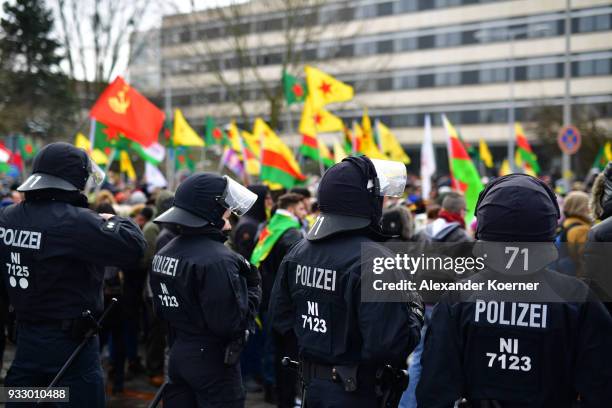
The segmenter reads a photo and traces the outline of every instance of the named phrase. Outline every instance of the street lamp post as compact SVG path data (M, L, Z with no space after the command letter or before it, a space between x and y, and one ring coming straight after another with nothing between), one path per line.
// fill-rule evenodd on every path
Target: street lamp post
M515 122L515 77L514 54L514 39L517 33L512 30L508 30L509 45L510 49L509 58L509 82L510 86L509 93L509 97L510 103L508 115L508 144L507 148L508 154L508 162L512 172L516 172L515 155L515 140L516 138L514 126Z
M572 121L570 91L571 73L570 50L571 28L571 0L566 0L565 21L565 50L564 73L565 90L564 95L563 118L563 126L570 126ZM563 151L562 162L562 177L565 181L567 187L569 187L571 166L570 163L570 155Z
M520 28L515 28L495 29L495 31L488 29L479 30L475 33L475 37L483 42L492 39L506 39L509 43L509 56L508 71L509 93L508 126L508 141L507 146L508 162L512 172L516 172L515 155L515 131L514 126L516 121L515 116L515 80L514 41L517 36L527 34L531 35L539 33L545 33L551 30L548 24L540 24L535 26Z

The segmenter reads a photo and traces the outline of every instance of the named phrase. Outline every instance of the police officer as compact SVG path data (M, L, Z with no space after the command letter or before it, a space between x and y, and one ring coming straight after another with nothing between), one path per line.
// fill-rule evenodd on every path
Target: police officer
M490 291L483 289L461 295L457 292L447 293L434 309L421 360L424 369L417 389L417 402L420 407L453 407L457 400L466 398L469 407L542 407L571 408L579 397L581 408L609 406L612 399L612 320L600 302L593 299L586 285L575 278L563 275L546 267L554 257L549 257L553 245L559 212L555 195L546 184L533 177L521 174L512 174L494 180L481 192L476 210L478 225L476 235L479 245L486 249L482 254L493 255L485 258L486 269L474 278L475 282L497 281L538 284L538 291ZM513 248L516 256L511 260Z
M17 190L25 193L25 201L5 208L0 213L0 261L5 269L4 283L17 316L18 332L16 355L5 379L6 387L47 387L81 341L85 333L95 322L92 317L84 317L83 313L88 310L94 317L101 313L103 305L102 287L104 274L103 265L128 266L138 263L146 245L140 229L130 220L109 214L98 214L88 209L86 197L81 192L91 176L99 184L105 176L90 159L86 152L66 143L52 143L42 148L33 161L32 174ZM70 387L70 403L65 406L78 407L104 407L103 377L100 362L98 337L94 335L79 354L57 386Z
M381 390L389 388L377 381L377 376L382 376L385 365L402 368L409 354L419 341L422 322L422 305L417 295L411 303L361 302L361 244L368 244L381 254L386 252L377 242L383 238L380 228L384 195L402 195L406 179L405 165L396 162L374 161L366 157L349 157L328 170L322 179L317 192L321 213L304 239L298 242L284 259L279 269L272 293L269 311L273 328L284 335L294 331L298 341L302 377L305 384L305 403L308 408L321 407L378 407L381 403ZM385 164L396 170L398 177L385 177ZM393 392L401 394L403 388Z
M239 356L249 331L253 331L254 320L261 297L261 280L258 271L241 256L223 245L230 228L228 219L231 212L241 215L247 212L258 196L230 178L208 173L200 173L191 176L179 185L171 208L156 218L153 222L172 225L179 234L153 257L150 279L155 306L163 318L169 322L171 332L169 366L169 382L164 390L163 399L165 408L214 407L243 407L244 400L239 361Z

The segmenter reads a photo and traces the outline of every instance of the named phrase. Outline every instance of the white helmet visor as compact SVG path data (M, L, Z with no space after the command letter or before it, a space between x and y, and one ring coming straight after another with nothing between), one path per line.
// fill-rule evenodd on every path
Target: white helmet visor
M95 162L88 154L89 161L88 165L88 169L87 169L90 177L96 185L101 185L105 178L105 173Z
M223 176L227 181L227 185L223 194L219 199L219 203L226 208L238 215L245 215L257 200L257 195L239 183L227 176Z
M379 184L379 196L400 197L403 195L407 180L406 166L402 162L376 159L371 159L376 171Z

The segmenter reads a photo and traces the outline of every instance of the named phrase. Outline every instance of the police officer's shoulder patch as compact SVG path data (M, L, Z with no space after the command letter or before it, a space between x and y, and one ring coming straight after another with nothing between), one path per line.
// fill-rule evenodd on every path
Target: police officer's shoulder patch
M116 232L119 226L119 224L115 218L114 220L115 216L105 221L102 228L105 231L112 232Z
M234 254L240 262L243 262L248 267L250 267L250 263L245 257L240 254L236 252L234 252Z

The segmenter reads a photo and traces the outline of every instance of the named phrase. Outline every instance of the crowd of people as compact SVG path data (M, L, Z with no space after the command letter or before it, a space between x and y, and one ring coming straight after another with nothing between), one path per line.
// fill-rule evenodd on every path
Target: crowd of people
M107 217L114 214L130 218L142 232L147 245L141 258L130 267L105 266L103 276L104 303L109 304L114 297L120 301L108 317L100 333L100 346L107 378L113 393L122 393L126 379L136 376L147 376L152 385L161 386L168 374L168 338L172 341L167 322L156 310L150 279L150 273L155 256L179 234L184 233L169 223L155 223L155 218L169 211L176 202L174 193L166 189L149 188L144 180L142 184L127 183L115 174L110 173L103 184L88 193L88 208ZM257 267L261 275L261 302L252 331L240 356L243 385L249 393L263 393L266 401L281 407L295 407L301 397L298 373L281 366L283 356L299 361L298 339L293 331L280 333L270 321L269 309L274 286L281 263L290 250L309 232L321 211L316 184L285 190L271 190L265 185L254 184L247 187L258 198L245 214L238 216L234 213L228 218L232 226L224 245ZM418 178L411 176L402 197L386 197L383 204L382 231L392 242L474 242L480 220L476 219L469 225L465 224L466 202L462 195L452 190L449 177L438 177L430 197L422 197ZM572 190L555 195L562 213L554 238L556 243L568 243L553 267L564 274L580 278L586 275L585 246L589 241L608 242L612 240L612 163L605 171L583 183L574 183ZM400 403L400 407L416 407L418 384L422 369L425 333L432 320L433 304L426 304L421 338L411 355L408 369L410 381ZM2 329L0 333L0 346L4 351L5 337L15 343L16 326L13 308L6 296L2 296ZM4 178L0 207L8 207L22 202L24 193L17 191L18 182Z

